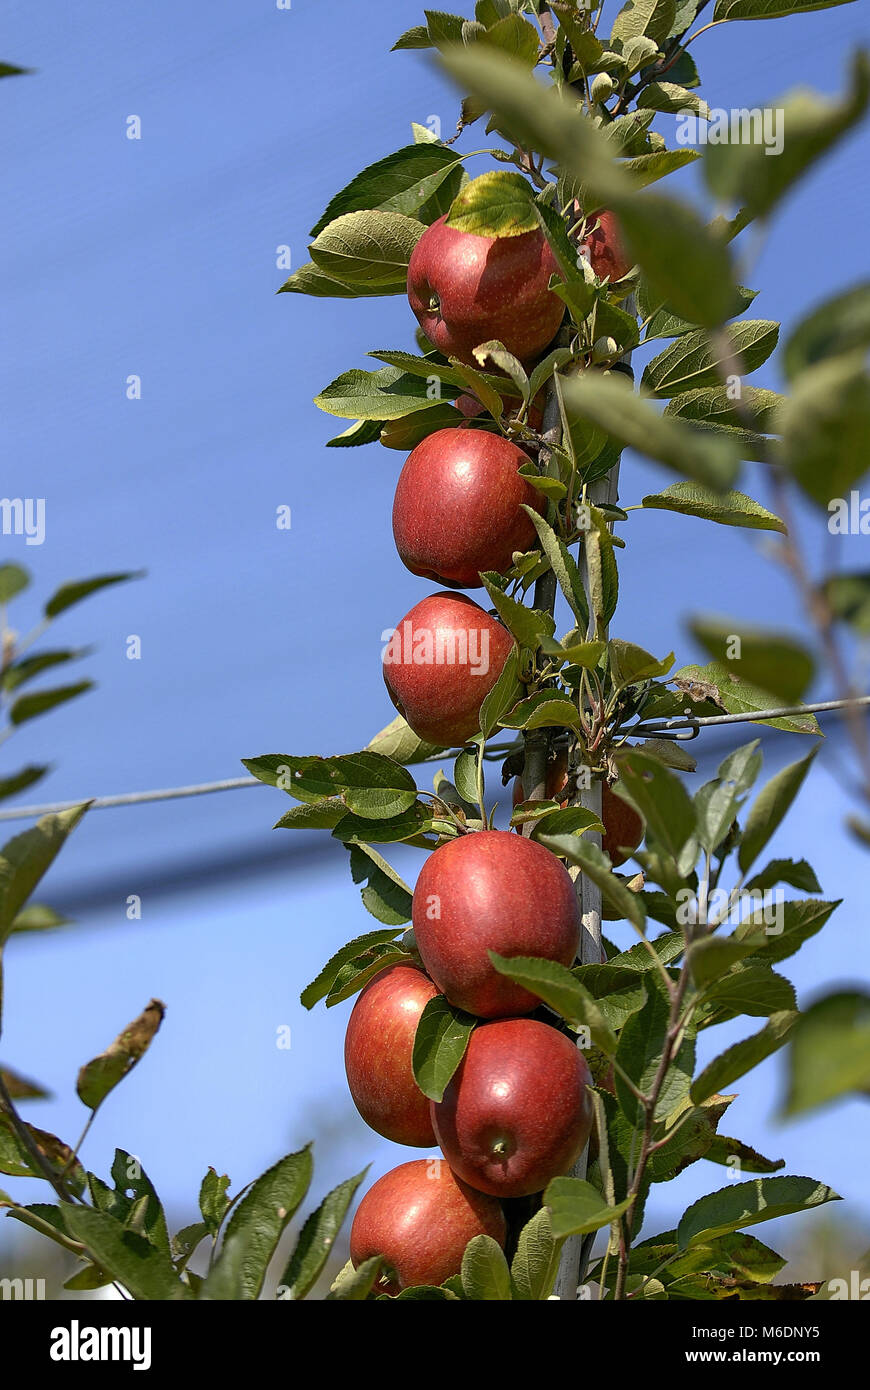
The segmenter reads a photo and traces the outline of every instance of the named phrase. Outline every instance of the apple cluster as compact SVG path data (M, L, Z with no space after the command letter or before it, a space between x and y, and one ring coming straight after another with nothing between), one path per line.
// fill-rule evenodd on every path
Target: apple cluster
M369 981L353 1008L345 1041L346 1076L357 1109L375 1131L396 1143L429 1149L439 1145L444 1158L408 1161L383 1176L364 1197L351 1228L351 1257L355 1266L378 1254L389 1268L380 1288L392 1294L412 1285L439 1284L458 1271L467 1241L483 1233L504 1244L508 1230L502 1201L540 1193L553 1177L570 1169L588 1141L592 1122L589 1067L570 1037L542 1018L539 999L496 970L489 955L538 957L571 966L579 949L581 924L574 884L560 859L532 839L486 828L464 834L433 851L417 879L412 908L413 941L420 965L396 964ZM513 442L493 432L460 427L433 432L412 450L402 469L395 495L392 524L399 555L410 571L448 587L423 599L403 618L383 658L388 694L413 731L424 741L442 747L460 746L478 732L482 702L497 681L515 643L501 622L457 589L481 587L480 571L503 571L536 541L535 527L523 506L539 509L540 495L519 471L530 457ZM494 239L453 230L442 217L419 238L408 272L408 300L426 336L446 355L474 366L473 348L494 338L526 365L547 349L562 323L564 304L548 287L557 267L543 232ZM427 1098L414 1080L412 1057L417 1024L427 1003L441 993L453 1007L478 1018L464 1057L438 1102ZM609 810L616 818L610 850L640 841L626 804L611 796ZM552 762L547 796L567 798L567 756ZM473 414L476 403L470 398L462 413Z

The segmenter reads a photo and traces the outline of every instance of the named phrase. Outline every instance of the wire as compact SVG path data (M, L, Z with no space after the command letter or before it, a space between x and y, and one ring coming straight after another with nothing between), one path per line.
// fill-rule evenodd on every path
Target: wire
M626 736L655 737L686 741L697 737L702 728L799 716L804 714L825 712L854 707L870 707L870 694L859 698L838 700L742 713L698 717L686 715L664 720L644 722L623 728L620 732ZM263 785L268 785L251 776L213 782L91 799L88 810L93 810L177 799ZM88 798L50 804L21 807L0 811L0 821L35 818L64 811L85 803Z

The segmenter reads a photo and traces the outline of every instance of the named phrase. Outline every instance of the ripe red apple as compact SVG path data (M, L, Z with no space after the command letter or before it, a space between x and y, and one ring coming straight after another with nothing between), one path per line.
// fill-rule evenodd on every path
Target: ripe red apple
M591 216L590 221L593 225L593 230L587 233L583 245L587 252L593 270L599 278L609 277L611 282L619 281L632 267L633 263L625 247L617 220L613 212L605 209Z
M480 707L501 673L515 643L505 627L465 595L438 592L417 603L395 629L383 656L384 678L390 698L416 734L426 742L443 747L460 746L478 731Z
M644 824L636 810L615 794L607 782L602 783L602 821L606 830L602 840L602 848L609 856L614 869L624 864L632 851L640 844L644 833ZM549 762L546 775L545 794L548 799L563 801L568 778L567 751L560 750ZM518 806L524 799L522 778L515 778L513 790L513 806Z
M435 1147L428 1101L415 1082L412 1069L414 1034L425 1006L439 991L423 972L415 967L398 964L380 973L364 988L355 1004L348 1023L344 1052L346 1073L352 1098L361 1116L373 1130L396 1143L422 1147Z
M428 858L418 878L413 897L412 918L417 947L427 972L454 1006L485 1019L530 1012L540 1004L537 997L494 969L488 955L488 949L506 957L536 955L570 966L576 956L580 937L580 919L574 886L564 866L549 850L531 840L496 830L469 833L436 849Z
M476 419L486 412L479 400L473 395L469 393L463 393L451 403L467 419ZM527 420L530 427L534 430L540 431L543 426L543 407L538 403L541 399L540 392L527 411ZM519 402L514 400L508 404L508 415L515 415L519 407Z
M407 458L399 478L393 508L393 531L400 558L413 573L457 587L481 587L480 571L505 572L511 565L513 551L529 551L536 538L536 529L521 503L542 511L542 495L517 471L530 457L503 436L471 429L442 429L424 439Z
M428 228L419 239L411 255L407 284L409 303L427 337L444 354L478 367L472 350L486 341L497 340L524 363L536 358L549 344L558 330L564 314L564 303L548 289L550 277L559 269L542 230L535 230L519 236L491 238L448 228L445 215Z
M351 1226L350 1255L355 1268L374 1255L382 1255L389 1265L388 1282L378 1286L382 1292L394 1294L409 1286L438 1285L459 1272L465 1247L476 1235L487 1234L504 1247L507 1224L499 1201L469 1187L454 1175L442 1158L413 1160L396 1167L379 1179L363 1197Z
M588 1141L594 1113L587 1086L594 1084L584 1056L566 1036L544 1022L521 1018L500 1020L478 1027L472 1034L466 1054L439 1103L432 1103L433 1122L438 1141L451 1167L459 1177L480 1191L505 1198L522 1196L541 1191L551 1179L568 1171Z

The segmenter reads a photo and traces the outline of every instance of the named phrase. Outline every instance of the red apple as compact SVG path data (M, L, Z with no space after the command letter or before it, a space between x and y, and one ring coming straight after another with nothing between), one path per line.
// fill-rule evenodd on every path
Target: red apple
M444 354L479 368L472 351L485 342L496 339L524 363L536 358L549 344L559 329L564 313L564 303L548 289L550 277L559 269L542 230L535 230L519 236L491 238L448 228L445 215L428 228L419 239L410 258L407 286L410 305L428 339Z
M451 404L467 419L476 419L486 412L479 400L473 395L469 393L464 393L455 399ZM527 412L527 421L531 429L539 431L543 428L543 406L537 403L542 399L540 393L531 404ZM515 416L519 408L519 401L512 400L508 403L507 412L508 416ZM382 430L382 440L384 431Z
M364 988L355 1004L348 1023L344 1052L346 1073L352 1098L361 1116L373 1130L396 1143L430 1148L435 1146L428 1101L415 1082L412 1069L414 1034L425 1005L439 992L422 970L406 965L394 965L379 974Z
M425 438L408 457L399 478L393 508L393 531L400 559L413 573L447 584L462 587L481 587L480 571L504 572L511 566L513 551L529 551L536 539L536 529L521 503L542 511L542 495L517 471L530 457L503 436L469 429L443 429Z
M377 1287L393 1295L410 1286L438 1285L459 1272L465 1247L476 1235L487 1234L504 1247L507 1225L499 1201L471 1188L456 1177L441 1158L415 1160L396 1167L378 1180L364 1196L355 1215L350 1234L350 1257L356 1268L374 1255L382 1255L388 1263L388 1282Z
M601 842L603 850L609 855L614 868L621 866L642 841L644 832L643 820L635 809L615 794L607 782L602 783L602 821L606 830ZM567 751L560 750L548 764L545 787L545 798L562 801L568 778ZM522 778L515 778L512 797L514 808L524 800Z
M631 852L639 846L644 834L644 823L637 811L615 793L605 781L602 788L602 820L605 827L605 834L602 838L602 849L609 855L613 866L618 867L625 863Z
M442 747L460 746L478 731L480 707L499 677L514 645L511 635L503 625L465 595L440 592L427 597L413 607L393 632L383 656L385 682L391 700L416 734L426 742Z
M580 920L574 885L563 864L548 850L532 840L495 830L469 833L436 849L428 858L418 878L413 897L412 918L417 947L427 972L454 1006L484 1019L531 1012L539 1005L540 999L495 970L487 954L490 949L505 957L536 956L572 965L580 940Z
M611 283L621 279L632 267L633 263L624 245L616 216L610 211L605 209L594 214L589 219L594 229L587 233L583 246L586 250L593 270L599 278L609 277Z
M587 1087L594 1082L583 1054L566 1036L544 1022L521 1018L500 1020L478 1027L472 1034L466 1054L439 1103L432 1103L433 1122L438 1141L452 1169L459 1177L482 1192L507 1198L540 1192L551 1179L568 1171L588 1141L594 1113Z

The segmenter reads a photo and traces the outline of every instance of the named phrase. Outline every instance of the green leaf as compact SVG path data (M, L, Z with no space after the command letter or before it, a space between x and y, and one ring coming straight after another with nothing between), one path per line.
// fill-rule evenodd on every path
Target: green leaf
M638 96L637 106L642 109L650 108L660 112L677 113L691 110L705 119L709 119L710 107L700 96L675 83L666 81L650 83Z
M804 943L824 927L835 909L840 905L839 901L827 902L815 899L809 899L764 906L746 917L736 929L735 937L754 943L753 954L763 957L767 963L776 963L796 953Z
M412 963L412 957L396 943L372 944L365 952L341 966L331 986L326 999L326 1007L331 1008L351 997L358 992L376 975L393 964Z
M415 1034L413 1053L413 1073L418 1086L424 1095L438 1103L442 1100L446 1088L463 1058L472 1032L477 1023L477 1019L452 1007L443 995L438 995L427 1003L420 1017Z
M158 1249L142 1236L125 1229L112 1215L86 1207L63 1204L64 1226L69 1236L85 1245L101 1267L125 1286L135 1299L164 1301L191 1298L191 1292L180 1280L167 1253Z
M51 1093L39 1084L25 1078L7 1068L0 1066L0 1076L12 1100L31 1099L46 1099L51 1097Z
M496 1241L488 1235L478 1235L470 1240L463 1255L461 1269L463 1292L467 1298L477 1301L510 1301L512 1296L510 1273L503 1251Z
M300 997L303 1007L309 1010L318 1002L329 994L342 967L357 958L372 946L390 944L398 934L398 928L392 927L367 933L353 939L339 950L327 963L313 982L304 989Z
M660 415L650 403L634 392L623 373L588 372L564 382L563 389L567 406L592 421L613 438L645 455L718 491L725 490L736 477L739 465L738 450L726 439L703 436L686 424Z
M674 22L676 11L676 0L628 0L615 18L611 33L611 40L617 48L625 45L627 41L641 35L647 35L658 45L667 37Z
M416 801L417 789L414 779L404 766L380 754L363 750L358 753L327 758L315 757L287 760L292 773L285 789L300 800L324 799L338 794L351 812L368 820L387 820L410 809Z
M53 1134L26 1123L25 1128L32 1142L54 1172L66 1174L67 1183L74 1192L81 1193L85 1183L85 1172L78 1160L72 1161L72 1149ZM42 1168L36 1165L8 1115L0 1109L0 1172L12 1176L46 1179Z
M870 426L870 377L867 373L863 351L817 363L801 374L790 397L786 399L776 419L782 432L782 460L805 493L823 509L833 513L832 499L846 499L849 489L869 470L864 445ZM828 519L829 530L835 533L835 516ZM841 502L840 511L848 511L845 502Z
M693 618L688 625L691 633L715 661L740 674L742 678L767 690L786 705L799 703L815 676L815 662L810 652L801 644L777 631L738 623L733 620L704 616Z
M608 204L631 186L627 177L616 167L610 142L581 112L575 100L541 84L522 63L482 44L465 49L453 48L441 58L443 65L463 90L495 115L498 128L506 130L523 146L538 151L564 167L567 173L581 180L593 191L597 205Z
M625 1074L643 1094L650 1095L662 1060L669 1023L670 1001L659 984L655 982L642 1009L629 1017L621 1033L617 1053L616 1093L620 1108L629 1121L639 1121L643 1113L640 1103L625 1083L621 1074ZM665 1119L687 1098L691 1084L695 1050L694 1037L687 1031L661 1085L654 1118Z
M17 773L5 778L0 779L0 800L5 799L31 786L40 780L50 770L48 766L29 765Z
M782 365L788 379L794 382L804 370L828 358L867 349L870 344L870 282L865 282L822 303L800 322L789 336L783 352Z
M792 1032L789 1046L787 1092L783 1108L783 1115L791 1116L815 1109L857 1092L865 1097L870 1091L870 994L857 991L841 991L829 994L818 1000L800 1016Z
M411 919L412 892L388 862L372 847L361 842L357 842L350 846L350 863L353 882L366 884L361 893L363 904L375 918L389 926L401 925Z
M478 799L477 776L478 757L476 751L464 750L457 757L454 767L454 782L460 796L472 806L476 804Z
M85 803L71 809L43 817L36 825L7 842L0 851L0 947L9 934L14 920L58 854L67 837L82 819L90 803Z
M654 290L679 316L710 329L716 328L731 316L736 290L730 252L725 241L714 233L692 207L663 195L648 193L630 200L610 200L617 211L630 256L641 267ZM632 162L642 167L635 174L643 173L642 159L656 161L658 167L675 167L674 152L661 152Z
M776 1013L794 1010L796 1006L795 990L791 983L764 964L749 961L747 965L737 965L707 988L704 995L704 1000L715 1005L717 1010L723 1007L727 1010L727 1018L741 1012L751 1016L769 1016Z
M347 805L339 798L330 798L321 801L305 803L290 808L275 824L273 828L302 829L334 829L348 813Z
M818 749L814 749L806 757L784 768L767 783L754 803L745 825L738 855L739 867L744 874L768 843L783 820L801 788Z
M720 663L710 663L706 666L689 665L671 675L670 682L680 689L682 703L703 697L693 693L711 687L716 691L716 701L726 713L753 714L776 706L777 702L765 691L747 681L739 680ZM819 735L818 723L812 714L771 719L748 720L792 732Z
M2 681L3 687L8 691L15 690L44 671L71 660L79 659L90 653L90 648L45 651L16 661L6 668Z
M721 1164L734 1170L734 1159L738 1160L737 1172L773 1173L785 1166L785 1159L774 1160L768 1159L746 1144L734 1138L717 1134L703 1156L707 1160Z
M555 629L555 622L550 614L539 610L529 609L503 592L487 576L483 575L485 587L500 618L521 646L536 649L542 636L552 636Z
M516 13L512 13L487 26L487 32L478 35L478 41L495 47L524 63L530 69L536 65L540 47L540 39L537 31L531 23Z
M430 48L434 46L428 32L427 27L418 25L404 32L393 46L392 51L408 49L420 49Z
M456 195L445 225L463 232L488 237L516 237L538 229L538 220L533 203L534 189L521 174L502 171L490 171L472 180Z
M41 691L19 697L12 705L9 711L10 722L17 726L54 708L94 688L94 683L88 679L75 684Z
M777 859L772 861L761 871L745 884L746 892L766 890L780 883L786 883L802 891L813 893L818 893L822 891L815 872L806 860Z
M315 237L340 216L354 212L375 210L393 212L429 223L446 212L457 192L461 174L461 160L455 152L439 143L415 143L402 148L362 170L347 186L334 196L310 234Z
M484 738L489 738L502 719L514 706L525 690L518 676L519 658L519 651L515 646L509 654L497 681L482 703L480 711L480 728Z
M642 280L638 287L638 306L642 317L648 321L644 334L644 343L660 338L675 338L698 329L699 325L677 315L665 305L659 302L659 296L652 293L651 288ZM757 296L757 292L737 285L730 317L735 317L745 311Z
M374 1256L362 1263L358 1269L354 1269L352 1262L348 1261L334 1281L327 1297L327 1301L364 1301L381 1275L385 1263L382 1256Z
M637 970L608 963L575 966L572 973L595 1000L606 1021L612 1029L617 1030L623 1026L628 1017L640 1010L646 1002L647 993L642 974Z
M674 659L673 652L661 661L637 645L620 639L612 639L608 645L610 671L614 691L620 691L634 684L666 675L673 665Z
M616 1050L616 1039L602 1010L586 988L568 968L554 961L530 957L504 958L491 950L487 953L496 971L518 983L538 997L573 1025L587 1026L593 1043L612 1056Z
M704 171L709 189L720 201L741 207L753 218L766 217L793 185L857 123L866 111L870 94L870 64L866 55L859 50L854 56L849 90L841 100L832 102L804 87L770 104L777 115L780 133L776 145L754 138L747 140L742 129L740 139L731 138L727 143L708 144L704 160ZM729 0L718 0L714 16L726 4ZM773 0L781 8L782 0Z
M375 752L404 765L411 765L425 760L441 751L439 747L424 742L411 730L402 716L398 715L367 744L366 751Z
M60 587L44 606L45 617L53 618L91 594L111 585L143 577L145 571L115 573L79 581L69 581Z
M77 1093L82 1103L95 1112L106 1097L130 1071L147 1051L163 1020L166 1006L153 998L141 1014L121 1032L108 1049L80 1069L77 1081Z
M550 1213L552 1233L556 1239L562 1239L572 1235L589 1233L611 1224L620 1217L630 1204L629 1199L613 1206L606 1203L599 1192L586 1180L568 1177L557 1177L549 1183L544 1194L544 1203Z
M358 211L341 215L322 230L311 245L310 254L315 264L328 275L350 285L394 286L405 290L408 266L412 252L424 229L420 221L396 212Z
M738 373L745 375L755 370L765 362L776 346L779 330L779 323L765 320L743 320L727 326L715 343L704 330L684 335L673 342L648 364L643 373L641 384L660 397L672 397L686 391L709 387L721 388L723 376Z
M676 861L696 831L696 816L690 797L679 778L657 760L637 750L633 749L616 755L620 778L614 786L614 793L639 811L659 845Z
M298 293L319 298L334 298L351 299L361 297L373 297L404 294L407 286L397 280L368 283L357 282L348 284L328 274L310 261L299 267L281 286L277 293Z
M6 605L18 594L26 589L30 583L30 575L23 567L10 563L0 565L0 604Z
M573 834L546 834L546 824L534 837L554 853L579 867L600 888L604 901L619 917L628 920L643 934L645 925L645 913L642 899L636 894L632 893L612 871L608 856L597 846Z
M671 511L712 521L723 525L785 533L787 528L783 521L751 498L738 491L717 493L694 482L675 483L660 493L645 496L642 501L642 507Z
M199 1196L199 1207L209 1234L216 1239L229 1204L227 1193L231 1181L228 1175L219 1175L214 1168L210 1167L201 1184Z
M852 0L717 0L713 17L717 20L748 20L769 19L823 9L850 2Z
M289 1297L294 1300L304 1299L317 1281L332 1251L335 1239L342 1226L356 1191L368 1171L368 1166L358 1174L334 1188L315 1211L306 1220L280 1282L281 1286L289 1291Z
M763 1028L758 1032L730 1047L711 1062L692 1083L690 1095L694 1104L700 1104L716 1093L720 1093L783 1046L798 1017L797 1012L790 1010L772 1014Z
M825 579L819 587L835 618L849 624L862 636L870 635L870 571L856 572L834 574ZM2 786L0 786L0 796L2 796Z
M754 952L755 948L753 941L742 941L733 937L713 936L701 937L690 944L687 956L694 984L700 990L715 981L735 963Z
M282 1234L307 1192L312 1173L310 1145L305 1148L282 1159L255 1181L246 1195L234 1208L226 1229L226 1244L239 1237L246 1243L240 1263L236 1299L256 1299L261 1291L268 1267Z
M353 369L340 375L314 399L314 403L326 413L344 418L376 420L382 422L402 418L415 412L430 410L433 404L427 383L415 375L388 366L374 372Z
M531 508L524 505L524 509L535 526L543 552L550 564L562 593L569 605L581 629L586 631L589 620L588 607L581 574L574 557L546 520Z
M688 1208L680 1220L677 1233L679 1249L685 1249L748 1226L803 1210L809 1210L833 1200L841 1200L830 1187L805 1177L776 1177L758 1179L731 1186L703 1197Z
M553 1234L550 1213L546 1207L542 1207L523 1227L520 1232L510 1271L513 1299L523 1301L539 1301L547 1299L552 1290L558 1269L561 1241L557 1241Z

